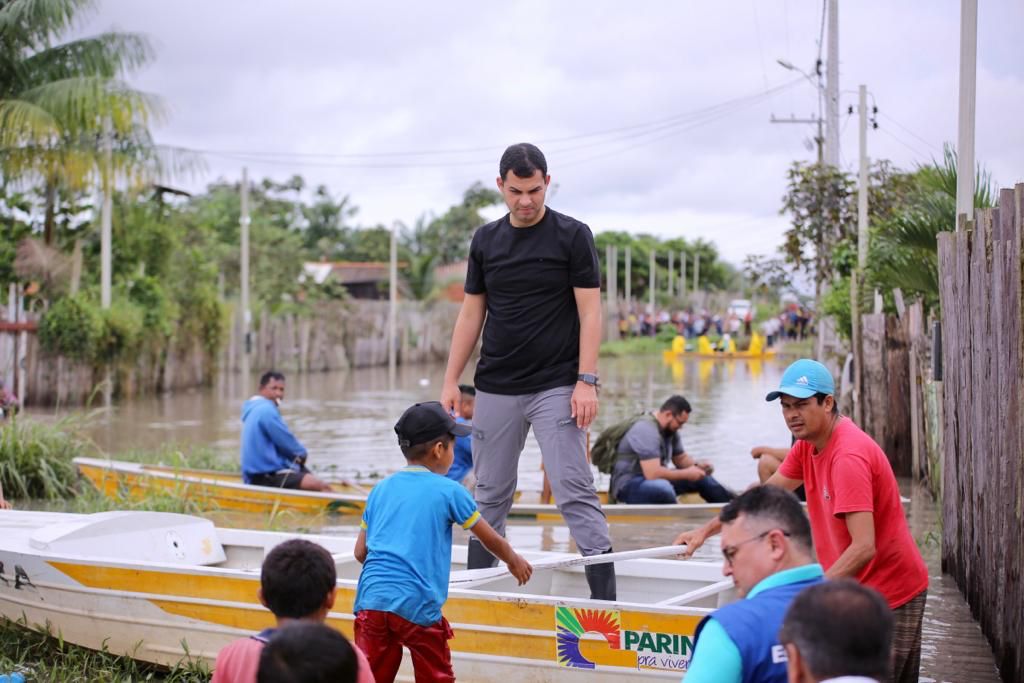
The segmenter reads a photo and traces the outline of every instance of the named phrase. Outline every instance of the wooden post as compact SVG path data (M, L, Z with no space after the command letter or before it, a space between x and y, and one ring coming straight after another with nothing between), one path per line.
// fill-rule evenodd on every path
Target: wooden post
M854 420L857 425L864 429L864 418L861 394L862 386L862 375L863 355L861 333L861 316L859 302L859 281L858 272L855 268L851 273L851 319L852 323L851 340L853 360L852 377L852 393Z
M909 358L910 401L911 419L911 466L912 476L918 480L922 474L922 452L924 436L924 426L922 412L922 390L924 385L919 357L924 336L923 309L921 302L916 300L908 310L910 351Z

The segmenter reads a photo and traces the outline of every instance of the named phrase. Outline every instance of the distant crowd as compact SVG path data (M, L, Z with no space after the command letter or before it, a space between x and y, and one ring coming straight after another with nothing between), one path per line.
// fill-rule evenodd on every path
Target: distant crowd
M791 304L778 314L755 324L753 310L748 310L742 313L710 311L706 308L678 310L661 309L654 313L634 306L627 313L619 315L619 332L621 338L655 336L668 325L674 328L676 333L688 339L708 335L751 336L755 330L766 338L769 347L782 340L801 340L814 333L814 319L810 310L795 304Z

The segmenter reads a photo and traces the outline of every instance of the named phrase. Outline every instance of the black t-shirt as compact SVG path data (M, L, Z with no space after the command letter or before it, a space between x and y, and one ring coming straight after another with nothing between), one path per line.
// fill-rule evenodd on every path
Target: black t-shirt
M576 383L579 359L579 318L573 288L600 288L600 275L597 254L591 231L586 225L570 217L547 208L544 217L537 225L526 228L512 227L508 216L480 227L473 236L464 290L470 294L485 294L486 312L481 354L475 377L476 387L485 392L508 395L527 394Z

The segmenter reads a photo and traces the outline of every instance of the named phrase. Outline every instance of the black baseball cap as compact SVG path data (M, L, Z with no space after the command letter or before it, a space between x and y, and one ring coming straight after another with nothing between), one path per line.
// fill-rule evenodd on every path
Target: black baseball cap
M469 436L473 428L467 424L458 424L443 408L439 402L432 401L415 404L406 410L395 425L394 429L398 437L400 447L406 448L428 442L449 433L455 436Z

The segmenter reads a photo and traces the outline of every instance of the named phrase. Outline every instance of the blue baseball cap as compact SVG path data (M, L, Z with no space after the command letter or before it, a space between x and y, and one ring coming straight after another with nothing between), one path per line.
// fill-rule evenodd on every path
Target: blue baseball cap
M783 395L787 395L802 399L811 397L818 393L834 395L835 387L832 375L824 365L812 359L801 359L794 362L785 370L780 383L779 389L766 394L766 401L774 401Z

